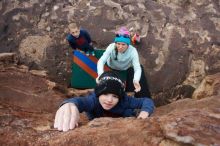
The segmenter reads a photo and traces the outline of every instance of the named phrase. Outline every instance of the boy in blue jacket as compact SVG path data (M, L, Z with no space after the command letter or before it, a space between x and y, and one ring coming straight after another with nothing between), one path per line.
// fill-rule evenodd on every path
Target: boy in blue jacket
M61 105L61 106L56 113L54 125L54 128L56 128L60 131L67 131L75 128L78 126L79 118L79 113L86 112L89 119L91 120L95 118L104 117L126 117L137 116L137 118L145 119L149 117L153 112L154 108L154 104L152 99L144 97L142 98L136 98L126 95L125 90L125 86L121 80L115 72L110 71L108 72L104 72L99 78L99 83L96 85L94 93L84 97L77 97L65 100ZM140 113L136 113L136 109L140 109Z
M84 51L84 52L88 57L91 53L92 56L95 56L94 49L92 45L91 38L89 34L86 30L82 29L81 30L77 23L70 23L68 27L70 32L67 36L66 38L70 45L73 50L80 49L78 50Z

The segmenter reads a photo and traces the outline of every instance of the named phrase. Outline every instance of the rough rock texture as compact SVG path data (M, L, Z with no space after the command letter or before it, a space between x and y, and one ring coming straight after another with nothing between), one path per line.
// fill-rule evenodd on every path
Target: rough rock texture
M173 1L161 0L89 0L28 0L24 1L16 0L2 0L0 4L0 52L17 52L19 56L19 62L24 63L32 69L46 69L52 80L65 83L68 78L70 51L65 39L68 23L75 21L79 21L84 28L88 29L92 36L95 46L104 49L113 40L115 29L121 26L127 26L131 31L140 33L141 37L141 44L136 46L140 55L140 59L145 69L145 73L149 81L151 90L156 98L165 100L160 102L160 106L179 98L191 97L194 89L198 87L205 76L210 74L214 74L220 71L220 38L220 27L219 23L220 19L220 4L218 0L177 0Z
M0 121L0 145L33 145L39 139L43 137L48 137L50 133L53 121L54 113L60 104L66 97L65 95L57 91L51 89L56 88L55 83L48 80L46 75L44 71L29 70L27 66L16 66L16 58L14 53L1 53L0 56Z
M103 118L97 119L91 122L87 125L83 127L70 132L65 133L61 135L54 137L47 142L51 145L75 145L79 146L96 145L105 145L103 146L113 145L134 146L132 145L143 146L162 145L171 146L175 144L179 146L188 145L216 145L220 144L219 127L219 108L215 107L216 108L211 107L208 112L207 110L191 109L177 112L173 112L162 116L155 116L146 120L137 120L132 118L128 119L121 119ZM219 97L215 97L214 101L219 103ZM167 140L168 141L174 144L167 144ZM210 139L206 139L206 137L210 137Z
M0 72L0 101L3 103L13 105L24 108L27 108L31 113L32 109L39 112L45 111L46 112L50 112L54 111L65 96L54 91L50 89L50 86L48 85L50 82L44 78L37 76L33 75L28 71L24 71L24 69L20 69L12 67L9 68L4 70ZM50 103L50 105L48 108L48 103Z
M206 76L200 85L195 92L194 92L192 97L198 99L208 96L220 95L220 90L216 90L219 89L220 89L220 73L217 73L217 74Z
M26 66L18 66L14 64L9 65L5 64L0 69L0 145L14 146L15 145L45 145L64 146L68 145L79 146L110 146L114 145L131 146L206 146L216 146L220 145L220 95L216 94L220 89L219 82L220 74L205 77L216 82L208 87L209 91L205 88L198 88L194 94L202 93L199 100L195 99L183 99L164 106L158 107L152 116L145 120L130 118L98 118L89 122L85 116L85 114L81 114L80 127L66 132L60 132L53 128L53 122L55 113L61 101L67 97L55 89L62 89L55 84L47 79L44 71L30 71ZM0 56L0 63L4 62L13 58L14 54L5 54ZM75 94L82 94L82 91L74 90ZM88 94L85 90L83 94Z

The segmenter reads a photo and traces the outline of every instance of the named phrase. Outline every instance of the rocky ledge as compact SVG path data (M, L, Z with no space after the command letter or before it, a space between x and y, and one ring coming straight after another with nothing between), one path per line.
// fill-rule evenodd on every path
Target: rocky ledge
M0 145L46 145L62 146L67 145L82 146L94 146L98 145L103 146L119 145L128 146L185 146L216 146L220 145L220 85L219 87L220 74L211 75L206 77L198 89L194 93L194 97L200 97L191 99L190 98L179 100L167 105L157 107L155 112L150 118L143 120L132 118L101 118L88 122L84 114L81 114L80 128L66 132L59 132L53 128L53 121L55 113L61 101L68 97L58 89L56 84L48 80L45 72L39 71L31 71L26 67L13 64L7 65L1 61L0 78ZM76 95L83 92L77 90L73 90ZM13 54L5 54L10 56L4 58L10 59ZM207 86L210 89L207 91Z

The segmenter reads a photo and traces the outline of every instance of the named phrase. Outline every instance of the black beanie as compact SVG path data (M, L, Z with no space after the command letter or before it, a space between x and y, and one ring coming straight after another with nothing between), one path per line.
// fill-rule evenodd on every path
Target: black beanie
M97 97L98 97L103 94L106 94L111 93L117 95L118 95L119 98L123 98L125 94L125 89L124 85L122 81L116 73L112 71L107 71L109 72L104 72L99 78L99 82L96 86L95 89L95 93Z

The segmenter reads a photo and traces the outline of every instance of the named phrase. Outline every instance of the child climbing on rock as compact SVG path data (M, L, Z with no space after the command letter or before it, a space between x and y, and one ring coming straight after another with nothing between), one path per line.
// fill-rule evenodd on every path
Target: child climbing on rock
M108 116L109 117L126 117L137 116L137 118L145 119L149 117L153 113L154 109L154 102L149 98L136 98L126 95L125 91L125 87L122 81L119 77L115 72L110 71L102 74L99 78L99 82L96 86L94 92L87 96L83 97L75 97L64 101L56 113L54 124L54 128L56 128L60 131L67 131L74 128L78 127L79 117L79 113L86 112L89 119L91 120L95 118L104 117ZM138 114L136 109L141 110Z

